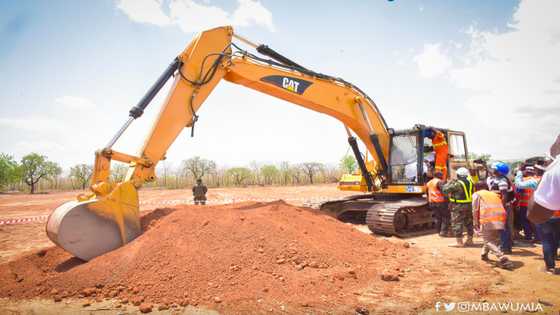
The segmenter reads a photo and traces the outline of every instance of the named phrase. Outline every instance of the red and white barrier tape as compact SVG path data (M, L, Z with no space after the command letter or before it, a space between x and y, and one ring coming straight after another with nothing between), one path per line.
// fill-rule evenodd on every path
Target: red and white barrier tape
M260 198L246 197L244 198L230 198L219 200L209 200L205 203L208 205L219 205L250 201L263 202L270 202L278 200L283 198ZM37 216L20 218L0 219L0 226L7 225L24 224L46 222L49 215L41 215ZM140 202L140 206L154 206L171 205L190 204L194 204L193 198L187 199L162 200L152 201L144 201ZM333 198L323 197L316 197L314 198L292 198L282 199L288 202L300 201L306 203L313 203L322 202L334 199Z
M48 215L39 215L41 216L28 217L18 218L4 219L0 219L0 226L3 225L25 224L30 223L46 222Z

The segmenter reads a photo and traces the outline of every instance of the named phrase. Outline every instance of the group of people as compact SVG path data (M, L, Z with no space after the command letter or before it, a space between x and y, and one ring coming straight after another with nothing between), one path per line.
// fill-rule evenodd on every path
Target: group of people
M436 228L442 237L455 237L456 242L450 245L456 247L472 246L475 229L484 240L480 259L488 261L488 253L493 253L498 259L498 265L509 269L512 265L506 254L511 254L515 239L522 238L518 230L523 230L523 240L542 243L545 266L544 270L549 273L558 273L555 267L560 241L560 160L560 151L551 150L551 156L559 157L549 165L525 165L516 171L513 179L509 177L510 170L508 165L502 162L493 163L490 168L491 175L484 181L474 182L468 169L463 167L456 170L456 179L446 180L443 172L435 171L433 179L427 183L427 199L435 217ZM465 229L467 236L466 241L462 241Z

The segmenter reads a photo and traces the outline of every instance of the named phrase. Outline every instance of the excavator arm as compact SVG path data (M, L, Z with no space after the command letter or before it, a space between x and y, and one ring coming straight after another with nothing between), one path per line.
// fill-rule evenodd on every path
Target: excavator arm
M198 118L197 111L218 83L223 79L336 118L344 124L350 144L355 154L362 173L371 191L380 189L386 176L390 137L389 130L375 103L357 87L341 79L308 70L264 45L256 45L234 33L232 27L226 26L205 31L198 35L172 62L139 103L130 110L129 118L105 148L96 152L95 164L90 193L79 195L77 200L62 205L51 214L47 223L47 234L52 241L78 257L87 260L119 247L137 237L141 232L139 220L139 206L137 189L145 182L154 181L156 164L165 158L165 153L185 127L190 127L193 133ZM139 154L135 156L115 151L111 148L133 121L138 118L165 84L173 77L172 87L150 132ZM110 182L110 166L112 160L128 163L130 167L124 182L116 183ZM366 167L351 131L364 143L374 160L372 170ZM252 54L240 48L233 42L234 38L253 47L259 52L273 59L266 59Z

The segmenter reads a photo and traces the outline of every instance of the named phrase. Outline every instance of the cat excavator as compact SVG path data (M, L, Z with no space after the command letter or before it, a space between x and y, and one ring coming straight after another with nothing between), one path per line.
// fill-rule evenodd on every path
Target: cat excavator
M104 148L96 151L90 191L56 208L49 217L46 227L48 237L56 244L75 256L87 261L126 244L141 234L138 191L143 184L155 180L157 163L164 159L167 151L184 128L191 128L192 133L199 117L197 111L218 83L224 80L241 85L335 118L342 123L359 168L359 174L344 175L339 185L341 189L359 191L365 193L349 198L325 203L321 208L328 213L339 218L348 214L364 214L371 230L378 233L402 235L414 230L426 230L433 226L432 215L426 205L424 184L429 174L429 156L433 150L430 139L426 135L435 130L443 133L450 147L448 164L450 177L458 167L469 166L465 136L462 132L417 125L408 130L396 131L389 128L378 107L370 97L356 86L340 78L313 71L295 62L263 44L256 44L234 32L233 27L225 26L201 32L169 65L137 105L130 109L128 119ZM156 95L170 79L172 85L152 129L139 153L132 155L116 151L112 147L134 120L139 118ZM122 182L111 182L110 174L112 160L129 164L126 176ZM371 159L363 158L356 136L363 143ZM257 51L258 55L243 49L239 45L249 46Z

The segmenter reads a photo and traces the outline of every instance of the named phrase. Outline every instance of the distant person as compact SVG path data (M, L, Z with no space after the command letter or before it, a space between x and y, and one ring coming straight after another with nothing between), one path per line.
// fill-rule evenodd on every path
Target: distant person
M543 253L545 263L545 267L544 271L551 274L558 274L558 270L555 267L555 261L558 257L558 249L560 245L560 136L551 148L550 153L555 159L545 172L529 203L528 218L533 223L538 224L538 228L541 232Z
M481 255L482 261L489 261L488 253L493 253L498 259L498 266L502 268L511 268L511 263L506 255L505 256L499 247L501 231L505 229L506 219L506 211L498 194L487 190L487 184L479 181L476 185L476 191L473 195L472 208L473 206L473 219L474 227L481 232L483 240L483 245Z
M442 190L444 194L447 194L450 206L451 218L451 228L456 240L456 244L449 245L455 247L472 246L474 231L473 226L472 203L472 195L474 191L474 184L471 179L469 170L464 167L461 167L456 171L457 179L451 180L443 186ZM463 243L463 229L466 229L467 233L467 239L465 243Z
M208 190L208 188L202 183L202 179L197 179L197 183L192 189L194 200L195 205L205 205L207 199L206 194Z
M432 211L434 213L436 228L437 231L441 237L448 237L449 228L450 214L446 198L442 192L442 188L444 184L443 177L443 173L439 171L436 171L433 178L426 184L427 188L427 192L429 207Z

